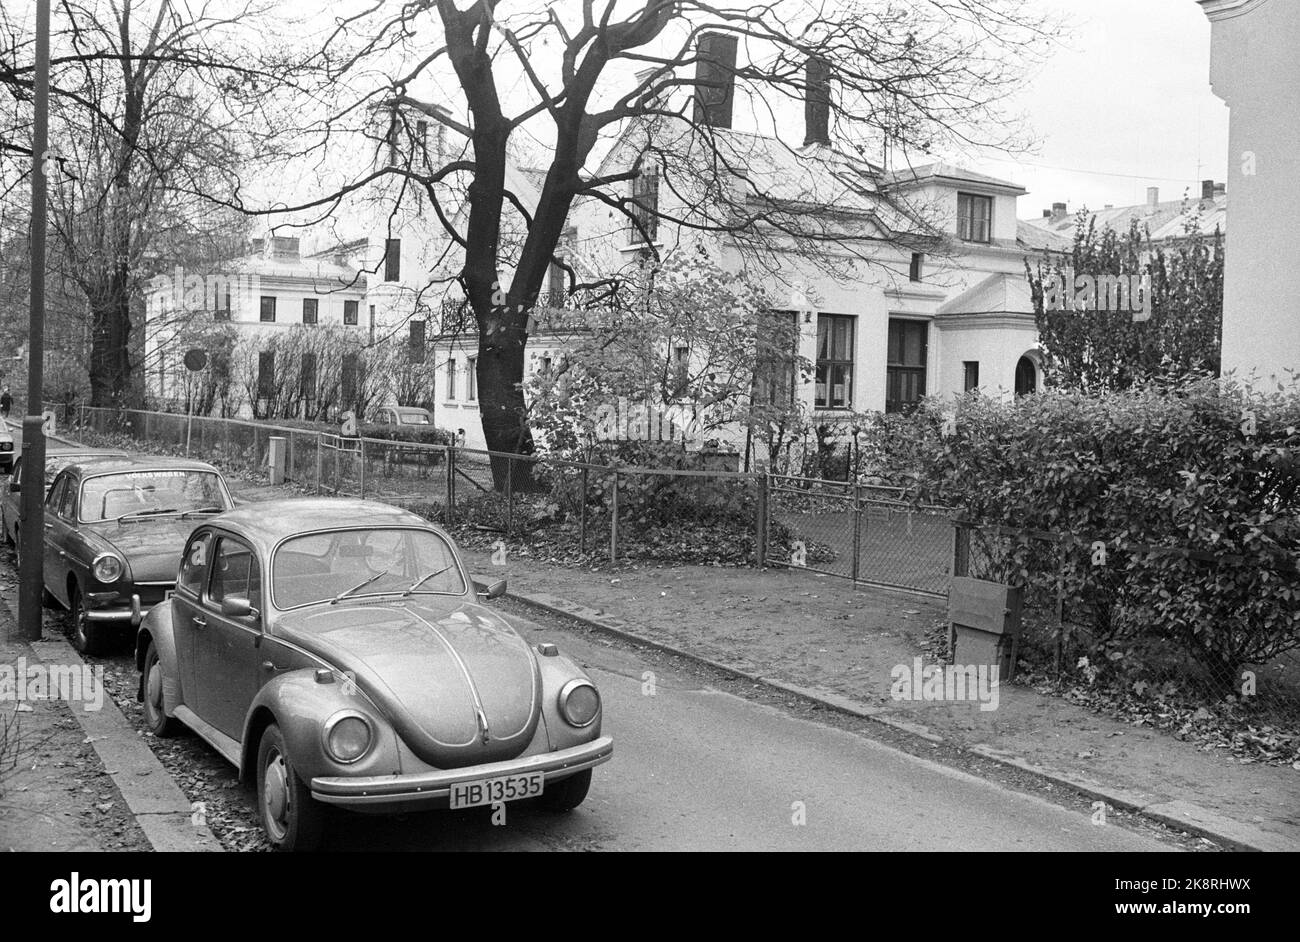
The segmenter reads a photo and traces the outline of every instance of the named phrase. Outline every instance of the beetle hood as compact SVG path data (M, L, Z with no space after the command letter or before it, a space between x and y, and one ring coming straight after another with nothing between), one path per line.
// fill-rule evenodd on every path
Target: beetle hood
M541 677L531 649L497 614L458 598L451 604L412 597L402 600L358 601L313 608L283 617L275 632L345 672L352 672L358 686L384 711L405 743L421 759L440 769L514 758L522 752L533 738L541 713Z

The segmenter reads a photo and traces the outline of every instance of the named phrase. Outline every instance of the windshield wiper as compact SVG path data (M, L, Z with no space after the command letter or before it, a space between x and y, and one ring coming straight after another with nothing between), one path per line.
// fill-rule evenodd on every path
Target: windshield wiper
M185 511L180 515L184 518L194 514L211 514L224 512L225 508L218 506L211 506L207 507L197 508Z
M118 524L128 519L145 516L153 516L179 513L178 508L162 508L160 509L145 509L129 512L115 518Z
M420 586L429 580L453 568L455 564L453 563L425 575L424 575L402 592L403 597L409 596Z
M371 584L384 576L391 574L391 568L372 576L360 583L342 591L331 600L330 604L337 604L339 601L353 593Z

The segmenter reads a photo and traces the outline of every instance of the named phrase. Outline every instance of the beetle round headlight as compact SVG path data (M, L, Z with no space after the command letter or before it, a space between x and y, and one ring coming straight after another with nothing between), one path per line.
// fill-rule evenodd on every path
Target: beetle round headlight
M558 707L562 717L571 725L578 727L588 726L595 720L600 711L600 698L596 689L590 682L583 680L572 680L565 684L559 694Z
M349 763L357 761L367 753L373 740L373 734L370 724L360 714L350 713L338 714L327 722L325 732L325 743L330 756L341 763Z
M122 576L124 569L121 559L112 554L102 554L93 561L92 572L95 579L101 583L111 583L116 581Z

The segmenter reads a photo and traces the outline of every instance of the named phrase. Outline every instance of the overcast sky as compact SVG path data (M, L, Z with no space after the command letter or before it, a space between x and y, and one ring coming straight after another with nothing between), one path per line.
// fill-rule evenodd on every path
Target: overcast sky
M1035 215L1055 201L1068 201L1071 212L1085 204L1092 208L1143 203L1147 186L1160 186L1161 199L1179 199L1186 188L1199 197L1199 179L1227 180L1228 110L1209 88L1210 23L1195 0L1031 0L1044 9L1067 16L1075 27L1067 48L1050 52L1046 66L1031 80L1017 102L1041 143L1038 153L1014 162L983 156L968 161L968 165L1022 184L1031 192L1020 200L1021 218Z

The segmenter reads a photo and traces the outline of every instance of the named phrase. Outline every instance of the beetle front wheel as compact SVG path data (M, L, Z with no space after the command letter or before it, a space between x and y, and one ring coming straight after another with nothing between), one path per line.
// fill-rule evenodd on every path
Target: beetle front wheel
M282 732L273 722L264 730L259 744L257 790L259 816L265 832L274 850L287 852L314 850L319 844L324 832L324 808L311 797L310 789L297 774L288 755Z

